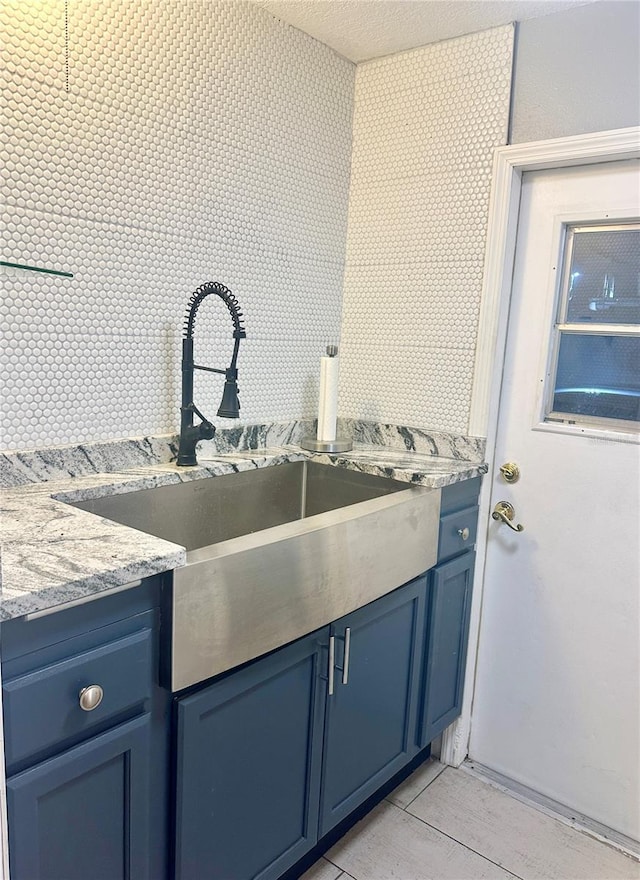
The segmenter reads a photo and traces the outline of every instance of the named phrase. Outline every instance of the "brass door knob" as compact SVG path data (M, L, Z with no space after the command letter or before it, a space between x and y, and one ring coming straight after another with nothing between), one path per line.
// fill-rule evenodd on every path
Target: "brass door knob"
M522 532L524 530L524 526L519 523L515 525L512 522L515 516L515 511L512 505L508 502L504 501L500 501L496 505L492 513L492 518L505 524L511 529L518 532Z
M507 483L514 483L518 481L520 477L520 469L518 465L512 462L507 462L498 468Z
M98 685L91 685L82 689L79 694L79 704L81 709L88 712L92 711L98 707L102 701L104 694L103 689Z

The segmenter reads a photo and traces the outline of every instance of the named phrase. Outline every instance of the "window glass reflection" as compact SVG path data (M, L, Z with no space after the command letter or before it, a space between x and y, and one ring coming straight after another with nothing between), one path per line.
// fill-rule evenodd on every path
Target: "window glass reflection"
M553 401L553 412L622 420L640 421L640 337L602 336L571 334L562 334L561 338Z
M595 323L640 324L640 228L608 230L582 230L574 232L567 307L566 323Z

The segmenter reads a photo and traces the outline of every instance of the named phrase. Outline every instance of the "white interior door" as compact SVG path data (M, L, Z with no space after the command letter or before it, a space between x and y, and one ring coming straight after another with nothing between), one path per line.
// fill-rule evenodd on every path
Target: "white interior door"
M564 319L558 312L562 244L572 224L608 223L640 216L640 188L637 162L613 162L607 164L527 173L523 181L511 307L492 489L492 505L508 500L525 531L516 532L500 521L490 521L469 754L472 759L628 837L640 839L640 450L630 422L544 422L546 384L554 378L553 326ZM498 469L505 462L515 462L521 468L520 480L509 485ZM631 369L640 343L632 327L626 349ZM611 291L611 270L597 294L617 301L624 293ZM624 291L627 298L639 295L636 289Z

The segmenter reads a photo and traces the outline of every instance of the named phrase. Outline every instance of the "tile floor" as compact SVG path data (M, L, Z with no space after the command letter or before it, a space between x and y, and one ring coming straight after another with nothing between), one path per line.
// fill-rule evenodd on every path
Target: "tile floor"
M431 761L421 767L359 823L303 876L302 880L460 880L614 880L640 880L640 863L522 802L465 770L445 767L436 761Z

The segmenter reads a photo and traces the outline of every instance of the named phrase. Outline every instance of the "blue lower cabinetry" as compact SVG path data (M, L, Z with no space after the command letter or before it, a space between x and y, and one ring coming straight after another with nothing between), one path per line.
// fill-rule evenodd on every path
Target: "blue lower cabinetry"
M155 578L129 591L32 620L16 619L2 624L3 691L10 870L12 880L166 880L169 843L169 798L170 694L159 686L161 578ZM87 688L93 700L82 700Z
M300 640L174 698L160 684L160 621L169 604L168 581L153 577L138 588L29 621L22 619L2 624L2 646L10 863L13 880L276 880L313 849L319 851L333 831L413 760L460 714L470 615L479 479L443 488L438 563L430 572ZM103 698L83 704L83 693L98 689Z
M415 733L422 701L424 652L429 584L428 576L422 576L388 595L348 615L337 622L177 700L176 880L275 880L413 759L420 749ZM333 671L329 671L329 657L334 656Z
M11 874L15 880L65 880L156 880L150 873L150 852L154 843L150 836L150 716L144 715L8 779L7 794L10 820Z
M334 623L330 630L336 641L337 666L333 696L328 696L325 729L320 837L347 816L408 763L418 750L414 735L420 685L426 590L426 578L422 577ZM348 645L347 675L343 676Z
M420 747L426 746L459 716L461 712L470 618L471 596L475 556L475 551L468 551L460 556L439 565L430 574L429 605L427 619L422 706L418 737Z
M329 631L328 626L210 685L177 703L177 793L176 880L274 880L298 860L317 842L322 742L326 688L321 673L327 669Z

